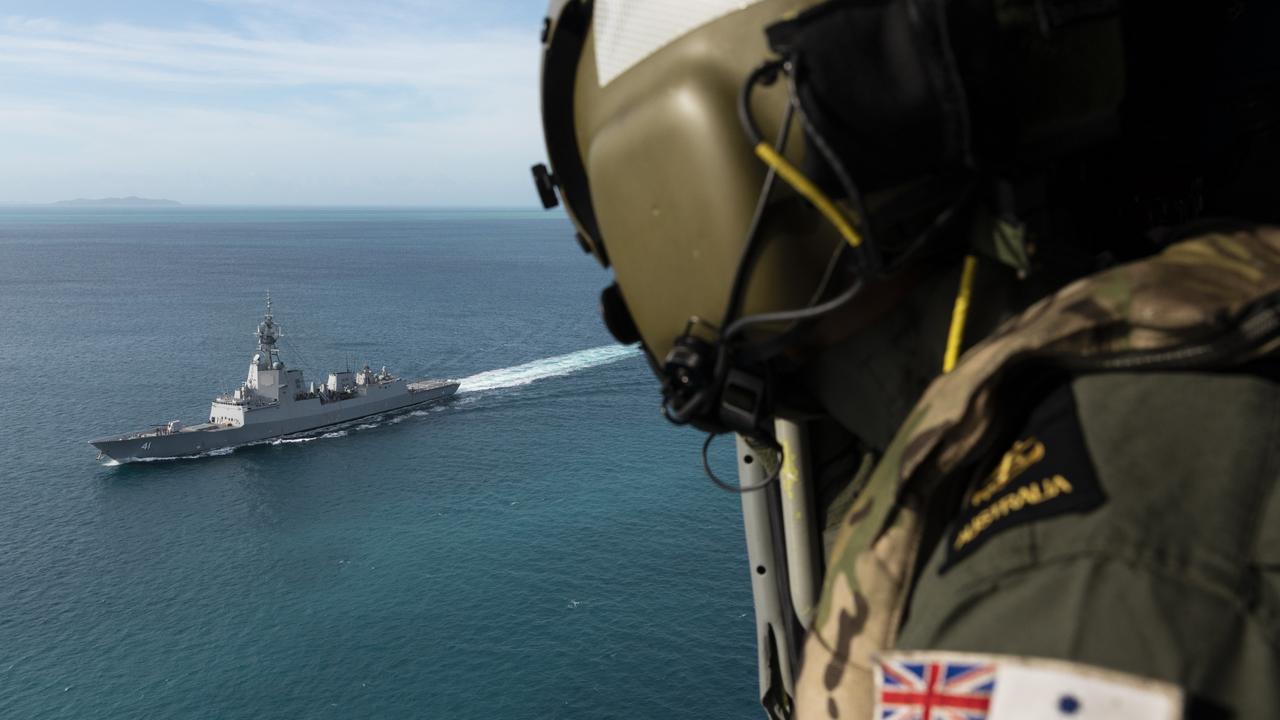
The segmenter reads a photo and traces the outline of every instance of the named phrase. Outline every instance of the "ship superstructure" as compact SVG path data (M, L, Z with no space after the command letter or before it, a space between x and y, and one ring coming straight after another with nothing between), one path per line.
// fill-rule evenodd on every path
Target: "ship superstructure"
M273 315L269 294L265 313L256 330L258 347L250 362L246 380L232 392L214 397L207 422L188 426L176 420L143 431L90 441L99 451L99 457L124 462L133 460L196 455L214 450L284 436L294 435L375 415L398 411L436 401L455 394L459 383L447 380L425 380L410 383L389 373L385 367L374 373L367 364L358 371L330 372L324 384L306 383L301 369L286 367L277 348L282 333Z

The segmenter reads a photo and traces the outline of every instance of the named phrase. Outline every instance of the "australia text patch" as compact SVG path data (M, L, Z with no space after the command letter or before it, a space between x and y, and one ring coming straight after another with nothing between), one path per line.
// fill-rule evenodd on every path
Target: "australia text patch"
M1034 410L1016 441L966 497L947 541L948 545L943 571L972 552L995 534L1018 524L1071 512L1086 512L1106 501L1086 448L1069 384L1053 392Z

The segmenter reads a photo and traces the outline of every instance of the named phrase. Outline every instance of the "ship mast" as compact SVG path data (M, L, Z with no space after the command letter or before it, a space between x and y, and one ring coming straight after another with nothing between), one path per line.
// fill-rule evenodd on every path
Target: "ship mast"
M269 369L274 367L279 360L279 356L276 344L281 334L281 327L274 322L272 311L272 303L269 290L266 297L266 309L263 319L258 325L256 334L258 341L258 368L263 369Z

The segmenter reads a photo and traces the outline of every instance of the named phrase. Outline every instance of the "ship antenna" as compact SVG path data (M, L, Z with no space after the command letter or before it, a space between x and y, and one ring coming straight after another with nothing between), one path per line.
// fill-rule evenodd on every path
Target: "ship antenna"
M262 322L258 324L257 333L259 351L267 353L264 359L268 367L279 361L276 343L282 335L281 328L273 322L271 297L268 290L266 301L266 311Z

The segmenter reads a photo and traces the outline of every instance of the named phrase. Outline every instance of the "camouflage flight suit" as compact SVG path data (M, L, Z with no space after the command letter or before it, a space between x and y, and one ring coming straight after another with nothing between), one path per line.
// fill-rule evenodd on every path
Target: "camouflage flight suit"
M822 601L808 639L797 690L798 718L870 718L874 708L872 667L877 654L890 649L931 649L1025 655L1071 660L1176 683L1201 707L1227 709L1239 717L1275 716L1280 709L1280 423L1280 387L1275 360L1280 343L1280 229L1207 234L1172 245L1158 255L1081 280L1036 304L968 352L954 371L935 380L905 422L845 517L829 554Z

